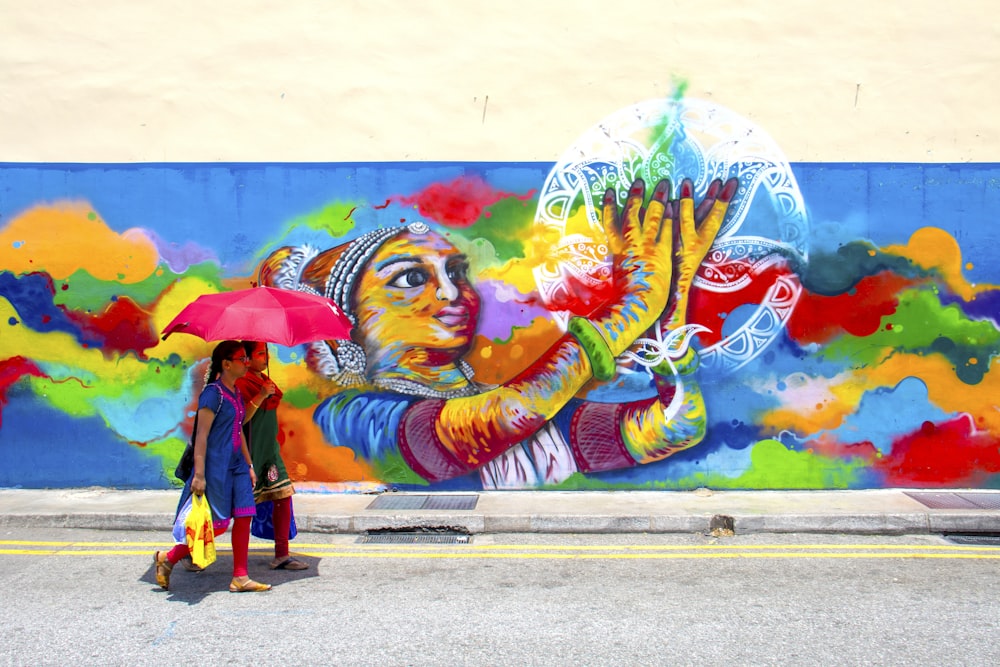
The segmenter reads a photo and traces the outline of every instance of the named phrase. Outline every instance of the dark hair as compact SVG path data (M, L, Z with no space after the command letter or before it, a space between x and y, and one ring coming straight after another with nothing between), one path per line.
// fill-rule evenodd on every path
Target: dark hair
M263 343L259 341L244 340L241 343L247 356L251 358L255 350L258 345ZM266 349L266 342L265 347Z
M213 349L210 368L206 380L206 384L215 381L221 373L223 360L231 359L234 352L243 350L243 346L239 341L233 340L227 340L220 343Z

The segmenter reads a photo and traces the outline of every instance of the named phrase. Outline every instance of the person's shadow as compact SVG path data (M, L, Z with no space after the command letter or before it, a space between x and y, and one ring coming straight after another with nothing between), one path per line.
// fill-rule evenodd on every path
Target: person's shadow
M232 555L229 551L219 554L217 560L201 571L188 571L183 560L177 563L172 570L169 590L163 591L156 582L155 565L151 563L139 580L152 585L154 592L167 595L169 601L186 603L190 605L198 604L210 594L219 593L229 594L229 585L232 578ZM295 555L296 559L310 565L306 570L269 569L270 558L262 559L259 551L255 552L252 548L249 560L249 575L254 580L270 584L274 587L271 591L257 594L269 595L285 583L318 576L318 566L321 559Z

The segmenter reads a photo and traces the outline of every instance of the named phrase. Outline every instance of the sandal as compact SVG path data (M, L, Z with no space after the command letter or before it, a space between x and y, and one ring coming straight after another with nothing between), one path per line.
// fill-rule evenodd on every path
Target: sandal
M154 554L154 565L157 584L164 590L169 590L169 583L173 565L167 559L166 552L156 551ZM163 558L159 558L162 552Z
M239 579L234 577L231 582L228 590L235 593L242 592L261 592L271 590L272 586L268 584L259 583L247 577L242 583Z
M279 562L273 561L270 565L270 569L275 570L304 570L309 568L308 564L298 560L293 557L289 556Z

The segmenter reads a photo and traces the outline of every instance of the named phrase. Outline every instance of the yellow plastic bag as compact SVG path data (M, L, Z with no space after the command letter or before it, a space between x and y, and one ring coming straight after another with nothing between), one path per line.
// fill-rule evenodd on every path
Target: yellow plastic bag
M201 567L206 567L216 560L216 550L215 546L212 513L205 495L192 495L191 502L191 508L185 520L185 529L186 541L194 564Z

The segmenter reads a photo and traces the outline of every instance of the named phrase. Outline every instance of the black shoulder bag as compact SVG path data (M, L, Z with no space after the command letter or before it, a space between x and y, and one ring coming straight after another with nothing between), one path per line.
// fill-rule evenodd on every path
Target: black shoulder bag
M178 480L185 482L189 479L193 471L194 459L194 443L197 435L198 421L198 412L201 410L196 410L191 437L175 469L174 474ZM220 390L219 403L215 411L216 416L219 413L223 399Z

